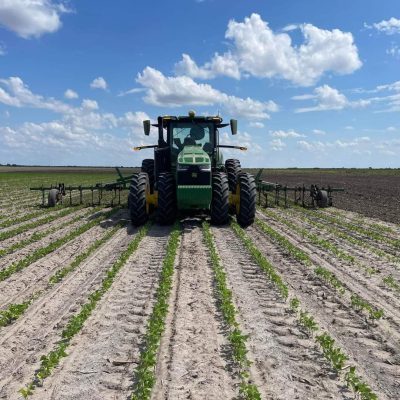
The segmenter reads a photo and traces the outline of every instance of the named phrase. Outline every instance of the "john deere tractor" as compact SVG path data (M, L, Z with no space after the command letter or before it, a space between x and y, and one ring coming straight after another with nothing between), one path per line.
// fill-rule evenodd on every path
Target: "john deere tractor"
M210 214L212 223L218 225L229 222L229 214L235 214L238 223L244 227L252 224L255 216L256 188L254 176L241 171L240 161L236 159L227 159L224 163L220 148L247 149L241 146L224 145L219 143L219 129L230 125L232 135L237 134L237 120L231 119L229 124L224 124L220 116L196 116L194 112L189 112L188 116L159 116L155 125L148 120L143 121L145 135L149 135L152 126L158 129L158 145L135 147L135 150L154 148L154 159L143 159L141 172L133 176L129 191L128 204L131 220L135 227L144 224L154 209L160 224L173 224L178 212L206 211Z

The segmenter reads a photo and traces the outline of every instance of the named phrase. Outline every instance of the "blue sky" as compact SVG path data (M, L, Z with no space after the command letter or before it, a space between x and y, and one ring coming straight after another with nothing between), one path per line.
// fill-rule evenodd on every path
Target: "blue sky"
M182 115L192 108L199 114L213 115L219 112L225 119L238 118L240 134L232 139L227 130L221 133L225 144L246 144L250 149L245 153L233 153L249 167L400 167L400 14L397 0L374 1L364 0L325 2L318 0L265 0L229 1L225 0L145 1L111 1L0 0L0 163L56 165L139 165L142 158L151 156L151 150L134 153L131 146L156 142L156 131L148 138L144 138L141 121L159 115Z

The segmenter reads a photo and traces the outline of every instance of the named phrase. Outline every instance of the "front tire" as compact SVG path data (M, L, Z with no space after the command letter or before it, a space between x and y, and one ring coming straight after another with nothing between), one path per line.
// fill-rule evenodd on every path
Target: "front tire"
M255 218L256 204L256 187L255 180L253 176L247 173L240 173L238 177L238 188L240 197L239 203L236 209L236 216L238 224L242 226L242 227L246 227L253 224Z
M160 224L164 225L168 225L172 224L175 220L176 216L177 203L176 198L176 189L175 180L173 174L169 173L160 173L157 184L158 188L158 220Z
M228 179L225 173L218 172L212 175L212 198L210 214L211 216L211 222L216 225L222 225L228 223L229 219L229 188Z
M148 188L149 182L147 173L142 172L133 176L132 179L129 191L128 200L128 204L131 221L134 226L140 226L144 224L148 219L148 209L146 203L146 191Z

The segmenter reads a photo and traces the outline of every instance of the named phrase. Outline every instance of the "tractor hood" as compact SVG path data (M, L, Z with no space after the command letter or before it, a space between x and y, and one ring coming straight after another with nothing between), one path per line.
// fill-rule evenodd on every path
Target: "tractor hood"
M208 165L209 166L211 165L210 158L208 154L199 146L185 146L178 156L178 165L200 165L204 167Z

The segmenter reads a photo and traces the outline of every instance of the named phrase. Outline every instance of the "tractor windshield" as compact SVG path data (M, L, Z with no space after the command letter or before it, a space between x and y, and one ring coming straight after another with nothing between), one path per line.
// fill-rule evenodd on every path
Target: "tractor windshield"
M213 124L209 123L185 122L180 122L178 123L173 123L171 127L173 147L173 152L178 153L186 146L198 146L211 155L213 148Z

